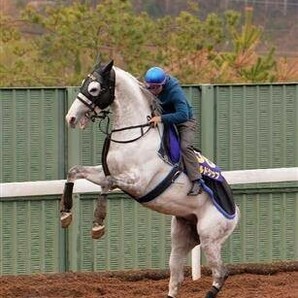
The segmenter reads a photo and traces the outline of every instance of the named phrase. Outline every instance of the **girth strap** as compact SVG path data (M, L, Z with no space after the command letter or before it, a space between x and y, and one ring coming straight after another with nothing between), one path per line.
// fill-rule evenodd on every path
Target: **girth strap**
M181 169L179 165L178 164L174 166L170 172L165 178L162 182L161 182L152 190L148 193L142 197L138 198L133 198L137 201L142 204L142 203L146 203L151 201L160 195L177 179L181 172Z
M130 194L127 192L123 190L122 191L140 203L145 203L149 202L153 200L164 192L178 177L182 171L180 164L175 164L174 166L166 177L153 189L150 192L143 196L139 198L134 197ZM106 137L103 148L102 153L102 163L104 172L106 176L111 174L110 173L108 166L106 162L106 158L109 150L111 139L108 137Z

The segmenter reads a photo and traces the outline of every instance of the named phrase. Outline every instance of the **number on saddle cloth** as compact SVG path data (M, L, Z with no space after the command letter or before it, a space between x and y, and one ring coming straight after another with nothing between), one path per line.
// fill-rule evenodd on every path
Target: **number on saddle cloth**
M236 212L236 207L231 189L224 177L222 176L221 169L215 164L205 157L199 152L195 150L199 163L200 167L200 171L203 177L204 181L203 186L204 190L208 193L213 203L220 213L224 215L227 219L234 219Z

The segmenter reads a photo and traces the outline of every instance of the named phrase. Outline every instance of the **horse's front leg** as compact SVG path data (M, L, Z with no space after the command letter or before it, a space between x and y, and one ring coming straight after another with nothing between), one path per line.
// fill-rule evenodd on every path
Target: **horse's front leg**
M75 180L80 179L86 179L94 183L102 186L103 190L107 191L111 186L109 181L105 175L103 171L102 166L73 166L69 171L67 175L67 180L65 184L64 191L60 201L60 211L61 215L60 217L61 225L64 229L68 227L72 220L72 215L71 210L73 202L72 200L73 188Z
M113 188L119 188L123 191L127 193L132 197L136 197L134 198L140 197L145 194L147 189L148 189L148 181L144 176L144 174L142 178L142 174L139 169L129 169L131 170L127 171L117 174L109 176L107 176L107 180L110 186L111 184Z
M96 207L94 211L94 217L93 226L91 232L92 238L94 239L98 239L102 237L104 235L105 231L104 220L106 216L107 194L105 193L101 194L100 194L98 198L96 203Z

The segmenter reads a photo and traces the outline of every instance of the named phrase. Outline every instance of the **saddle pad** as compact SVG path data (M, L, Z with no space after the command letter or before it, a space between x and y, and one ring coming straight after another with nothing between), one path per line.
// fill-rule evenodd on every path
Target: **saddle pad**
M162 136L160 148L158 152L159 156L165 161L173 165L174 165L180 162L181 155L180 150L180 144L179 140L178 133L175 126L172 125L168 126L165 125L164 128L163 136Z
M227 219L233 219L235 216L235 203L233 198L232 191L230 187L221 173L222 172L220 168L206 157L202 155L200 151L194 148L194 151L197 157L199 164L199 170L202 175L204 182L203 188L209 195L213 203L220 213L224 215ZM172 126L165 128L159 152L159 156L165 161L173 165L177 165L177 163L181 162L180 157L180 150L178 134L176 129Z
M209 176L205 176L204 179L204 183L203 187L204 189L209 195L214 205L220 213L224 216L229 219L233 219L235 217L236 207L233 197L232 191L229 185L225 179L221 181L217 181L208 177Z

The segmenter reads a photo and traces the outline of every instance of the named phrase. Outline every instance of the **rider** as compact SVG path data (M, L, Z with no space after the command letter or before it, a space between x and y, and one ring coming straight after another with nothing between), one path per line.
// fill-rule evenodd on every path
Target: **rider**
M199 171L199 164L196 156L193 150L192 145L195 136L196 122L193 116L192 109L182 89L178 80L174 77L168 74L161 67L152 67L145 73L145 84L152 94L153 94L159 98L162 109L162 116L153 116L149 121L155 127L158 123L162 122L166 124L174 124L179 132L182 159L188 176L192 183L192 187L188 194L190 196L196 196L202 192L202 177Z

